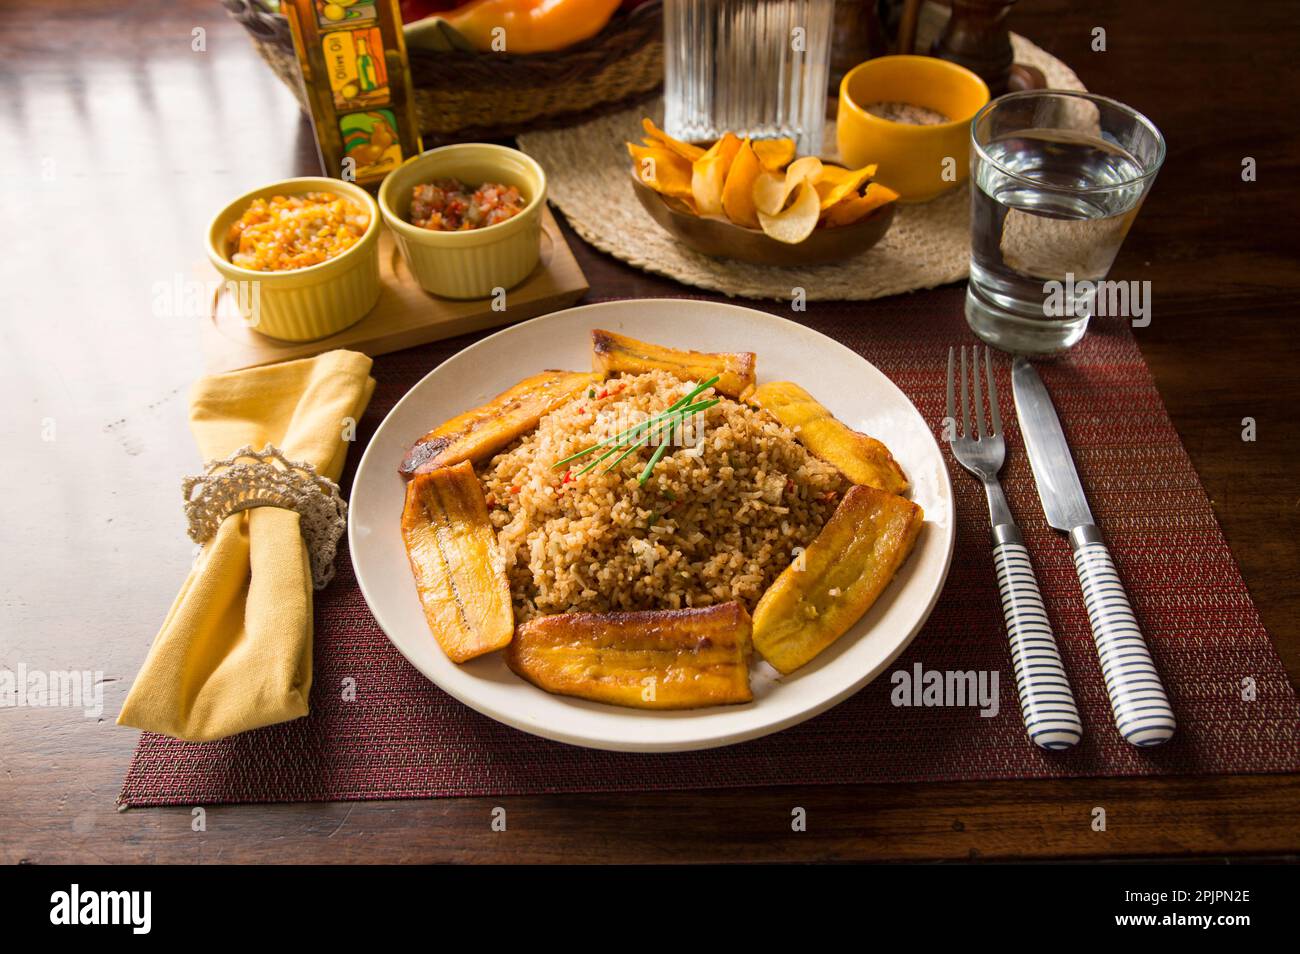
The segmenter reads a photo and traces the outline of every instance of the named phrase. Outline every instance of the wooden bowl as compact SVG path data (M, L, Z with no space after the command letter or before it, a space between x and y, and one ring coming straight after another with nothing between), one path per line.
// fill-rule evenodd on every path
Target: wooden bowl
M628 175L639 201L657 223L687 247L710 257L729 258L755 264L774 266L803 266L825 264L844 260L869 249L883 237L892 223L896 203L892 202L873 211L863 219L849 225L831 228L818 228L803 242L792 244L777 241L758 229L746 228L721 219L695 215L682 206L676 205L637 179L635 175Z

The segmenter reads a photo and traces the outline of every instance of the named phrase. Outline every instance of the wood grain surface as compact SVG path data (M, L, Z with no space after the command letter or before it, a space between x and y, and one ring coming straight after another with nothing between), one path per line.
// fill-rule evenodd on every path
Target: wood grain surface
M10 147L0 153L0 192L11 233L2 259L4 300L0 348L5 466L0 469L0 668L89 669L105 673L104 713L98 720L66 708L0 708L0 862L469 861L682 861L1292 857L1300 852L1300 776L1285 776L846 786L819 788L207 808L205 832L192 832L190 808L115 811L115 799L137 736L112 721L192 557L179 506L179 479L199 464L185 421L186 391L202 367L199 317L165 291L202 276L202 236L208 217L231 196L276 178L317 172L311 135L296 106L215 0L142 0L112 7L88 0L4 1L0 59L6 93L0 107ZM1289 673L1300 680L1300 494L1296 481L1300 385L1295 366L1300 280L1294 237L1299 210L1300 135L1295 92L1300 86L1293 4L1268 0L1232 16L1206 0L1073 3L1023 0L1012 12L1012 26L1071 65L1089 87L1146 111L1168 135L1169 159L1115 266L1112 277L1152 281L1154 318L1138 339ZM568 233L594 297L681 294L684 290L596 254ZM934 308L960 308L959 287L922 293ZM491 831L491 810L507 807L508 831ZM808 810L808 831L791 832L792 808ZM1258 181L1241 181L1246 156L1258 163ZM1105 833L1090 827L1096 806L1108 812ZM1244 418L1254 419L1258 440L1241 440ZM1105 29L1106 52L1091 49L1097 27Z

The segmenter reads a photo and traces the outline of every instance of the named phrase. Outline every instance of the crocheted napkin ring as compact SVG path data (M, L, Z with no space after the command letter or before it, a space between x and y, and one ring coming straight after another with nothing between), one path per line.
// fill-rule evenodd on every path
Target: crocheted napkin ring
M201 546L212 538L223 521L231 514L259 507L279 507L296 511L300 516L300 527L309 551L313 587L319 591L333 579L337 544L345 531L347 506L334 482L317 475L313 464L288 460L279 449L268 443L260 452L246 445L227 458L205 462L205 474L184 478L182 486L189 537Z

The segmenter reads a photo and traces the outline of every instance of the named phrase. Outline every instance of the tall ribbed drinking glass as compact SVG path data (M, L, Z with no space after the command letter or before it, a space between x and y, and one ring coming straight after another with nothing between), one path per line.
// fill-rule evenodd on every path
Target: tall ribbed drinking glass
M727 131L754 138L788 137L795 140L800 154L818 154L821 150L825 115L834 0L665 0L665 131L677 138L691 141L714 140Z

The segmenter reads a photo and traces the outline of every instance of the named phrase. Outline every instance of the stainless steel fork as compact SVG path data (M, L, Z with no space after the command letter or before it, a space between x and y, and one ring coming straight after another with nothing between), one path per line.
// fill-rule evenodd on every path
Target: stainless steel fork
M1005 443L989 348L984 349L984 365L989 403L989 425L986 430L978 347L972 348L969 382L965 346L960 352L960 384L961 418L958 422L955 404L956 376L955 349L949 349L947 387L947 431L954 456L963 467L982 481L989 508L998 584L1024 722L1032 741L1045 749L1063 749L1075 746L1082 736L1082 724L1045 609L1031 563L1019 531L1011 515L998 476L1005 460Z

